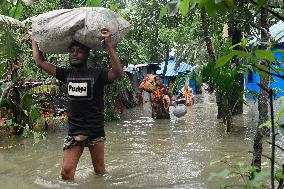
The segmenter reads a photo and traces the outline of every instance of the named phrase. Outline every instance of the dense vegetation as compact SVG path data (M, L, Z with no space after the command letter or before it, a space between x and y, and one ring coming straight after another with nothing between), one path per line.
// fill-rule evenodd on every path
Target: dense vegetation
M275 62L272 50L278 43L269 33L269 27L280 20L284 21L284 9L282 0L240 0L236 1L230 0L175 0L171 1L165 0L149 0L145 1L135 0L78 0L74 1L58 0L0 0L0 19L0 46L1 116L7 119L6 125L10 133L16 134L36 131L40 122L50 119L50 107L39 99L39 96L46 99L51 94L62 90L55 81L36 67L32 58L31 47L27 31L31 24L29 18L47 11L63 8L72 8L84 6L102 6L111 9L124 17L133 25L133 29L116 48L124 66L130 64L167 62L171 49L175 50L176 64L185 61L196 67L194 75L195 79L202 77L204 82L208 83L210 92L216 92L218 107L218 116L223 119L227 133L233 129L233 115L242 113L244 89L243 78L248 71L258 72L261 76L261 92L256 96L259 100L259 126L255 135L253 158L251 167L241 170L243 175L250 173L250 177L263 181L256 184L252 180L244 184L245 188L264 187L266 174L261 174L262 139L263 135L272 135L272 144L276 135L274 131L274 121L269 119L269 97L275 92L268 87L271 79L271 66L274 70L273 74L283 78L283 62ZM119 114L114 110L115 98L119 93L122 86L126 86L127 90L132 90L129 80L127 76L108 88L106 94L107 120L119 119ZM283 171L280 167L276 175L274 169L274 151L272 151L271 164L271 188L275 188L274 179L279 181L279 188L283 188ZM62 66L67 66L67 55L56 55L46 54L45 56L49 61ZM44 92L37 96L35 86L22 88L24 81L43 81L46 85L40 89ZM94 52L91 57L95 59L106 60L106 54L102 52ZM233 172L227 171L215 176L226 176ZM275 118L280 118L283 114L282 110ZM257 43L250 43L251 39L256 39ZM273 126L272 133L269 133L269 128ZM182 77L192 77L192 75L186 75Z

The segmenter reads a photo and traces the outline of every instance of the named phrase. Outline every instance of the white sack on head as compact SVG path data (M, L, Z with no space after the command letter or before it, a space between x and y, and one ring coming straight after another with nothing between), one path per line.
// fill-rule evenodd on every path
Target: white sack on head
M38 15L38 16L32 19L32 29L35 41L37 41L39 46L40 50L47 53L66 53L67 49L74 40L79 42L85 45L94 50L103 50L100 37L101 35L101 28L104 27L108 28L112 34L112 39L113 45L116 45L128 32L131 28L131 25L123 18L112 11L108 9L100 7L84 7L80 8L70 9L65 9L57 10Z

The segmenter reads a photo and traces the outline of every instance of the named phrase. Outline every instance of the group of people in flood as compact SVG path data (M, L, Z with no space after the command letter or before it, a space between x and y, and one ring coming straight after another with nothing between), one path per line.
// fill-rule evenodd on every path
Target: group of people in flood
M178 98L184 98L185 100L185 105L188 106L192 106L193 104L193 91L191 87L187 85L186 85L184 81L179 92L179 95L175 95L171 93L168 86L164 85L162 76L157 75L155 76L149 73L141 83L139 87L140 89L150 93L150 98L152 110L152 117L155 119L170 119L170 114L169 109L170 105L172 105L176 106L175 101Z

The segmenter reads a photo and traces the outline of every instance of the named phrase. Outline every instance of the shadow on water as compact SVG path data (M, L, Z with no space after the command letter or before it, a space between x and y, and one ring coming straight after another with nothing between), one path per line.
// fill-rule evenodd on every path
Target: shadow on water
M85 150L78 165L74 184L62 181L59 176L62 159L62 153L61 146L67 129L61 126L55 132L49 133L47 139L36 143L31 139L17 139L16 143L22 144L8 149L0 149L0 172L1 188L27 188L31 189L40 188L95 188L102 189L148 188L165 189L169 188L202 189L214 189L231 180L218 179L211 181L207 180L211 172L221 171L227 166L220 164L210 165L210 162L221 159L228 155L233 163L242 162L249 164L252 157L247 151L251 151L256 120L255 110L256 106L252 103L246 108L243 116L239 116L234 119L235 124L234 131L229 135L224 134L224 127L216 118L217 110L214 96L195 96L195 103L193 107L188 107L188 114L180 119L174 117L170 120L152 120L150 104L144 104L143 106L128 110L121 121L106 123L106 129L107 139L105 153L106 168L108 173L104 177L94 176L88 150Z

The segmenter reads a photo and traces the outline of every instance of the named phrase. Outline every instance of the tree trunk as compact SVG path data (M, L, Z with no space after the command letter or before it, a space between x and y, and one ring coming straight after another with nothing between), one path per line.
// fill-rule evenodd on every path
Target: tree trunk
M214 47L211 39L211 35L209 29L209 25L206 11L204 7L202 7L201 10L201 19L203 27L204 35L204 37L208 54L210 61L209 63L211 63L215 64L216 60L216 55ZM224 106L223 102L224 100L222 94L216 92L216 101L218 109L217 118L218 119L224 118L223 116L225 107ZM212 92L213 91L213 87L211 86L209 86L209 90Z
M257 130L255 136L253 148L254 149L253 153L253 157L252 164L253 166L257 167L258 171L261 171L261 165L262 147L263 135L268 133L266 129L257 127ZM262 89L260 89L260 95L258 101L258 105L259 117L258 126L264 123L268 120L268 94ZM267 10L263 9L261 11L261 27L267 31L269 31L268 18L268 14ZM266 77L260 76L260 85L268 89L269 87L269 76ZM263 31L261 31L261 40L263 41L267 41L268 39L268 34ZM267 65L268 65L267 62L263 62Z
M225 126L225 133L229 133L231 132L233 128L232 113L230 108L229 99L226 97L225 96L223 103L224 101L224 112L225 112L227 113L223 115L223 122Z
M201 17L203 28L205 41L207 49L207 50L210 60L211 63L215 63L216 61L216 56L214 48L212 43L211 36L209 29L208 18L207 20L207 15L206 11L204 7L202 7L201 10Z
M268 104L269 94L268 96L267 92L262 89L260 89L260 93L258 105L259 117L259 121L258 125L260 125L268 121L268 108L269 110ZM268 17L268 13L267 9L262 9L261 12L261 27L265 29L267 31L269 31ZM261 76L260 74L260 86L261 84L264 88L269 89L270 87L270 77L269 75ZM268 33L261 31L261 40L267 42L269 38ZM262 60L264 65L266 65L270 70L270 63L266 60ZM269 130L265 129L263 130L265 135L269 135ZM264 45L262 48L266 48Z
M168 45L166 45L166 52L165 56L166 54L165 59L165 64L163 72L163 75L164 77L167 71L167 67L168 65L169 55L170 49Z
M238 17L239 16L235 14L237 13L232 11L228 14L228 35L231 37L232 41L232 45L234 45L240 43L242 39L242 28L240 24L241 24L236 17ZM237 88L233 88L235 89L230 89L232 90L231 94L232 94L230 101L230 108L232 112L232 115L236 115L244 113L243 112L243 103L239 96L237 95L240 94L236 91L235 93L234 90L240 90ZM242 89L244 88L244 84L243 79L244 75L240 74L238 80L238 82ZM237 66L240 64L240 60L238 58L234 58L233 60L232 58L232 65L236 67ZM240 1L238 5L238 7L242 7L243 5L244 4ZM234 47L235 50L238 50L238 46Z

